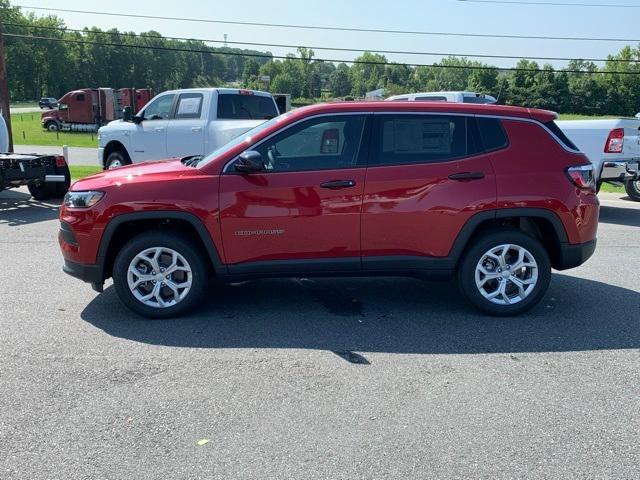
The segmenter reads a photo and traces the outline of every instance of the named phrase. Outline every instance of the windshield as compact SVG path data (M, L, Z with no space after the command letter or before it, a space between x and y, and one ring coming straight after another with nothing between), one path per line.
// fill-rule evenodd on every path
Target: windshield
M205 156L198 164L201 165L205 165L212 161L229 150L245 142L250 143L252 137L253 137L260 132L281 121L291 113L287 113L274 118L259 125L250 130L241 134L227 143Z

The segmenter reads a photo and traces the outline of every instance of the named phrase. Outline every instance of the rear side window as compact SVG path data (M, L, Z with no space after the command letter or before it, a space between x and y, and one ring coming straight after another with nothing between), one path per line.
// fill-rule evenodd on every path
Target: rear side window
M447 98L443 96L421 96L419 97L415 97L415 101L431 101L446 102Z
M272 98L267 96L248 94L218 94L218 101L217 117L220 119L258 119L262 120L274 118L279 114Z
M508 140L500 120L496 118L487 118L477 117L477 123L483 145L485 151L492 151L504 148L508 145Z
M201 115L203 99L203 95L199 93L184 93L180 94L175 114L175 119L198 119Z
M375 163L382 165L441 162L476 154L480 150L468 124L474 119L462 116L430 115L386 115L380 117L378 121L378 146L374 152Z
M564 145L570 149L575 150L579 150L575 145L564 133L553 120L544 124Z

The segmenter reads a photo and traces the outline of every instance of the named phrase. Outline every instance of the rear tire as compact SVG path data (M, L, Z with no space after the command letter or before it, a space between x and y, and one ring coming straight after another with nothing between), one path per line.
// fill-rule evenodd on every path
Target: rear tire
M118 168L122 166L129 165L132 163L127 153L121 150L115 150L108 155L105 164L105 168L108 169Z
M458 268L458 283L462 296L483 313L494 316L515 316L531 309L542 300L549 286L551 275L551 267L549 257L543 246L538 240L515 229L506 228L481 233L469 246Z
M208 259L197 245L186 236L178 233L158 231L152 231L135 237L125 244L116 257L113 268L113 280L116 291L120 299L129 309L142 316L154 319L180 317L198 305L204 297L209 287ZM168 273L175 267L174 273Z
M625 189L628 195L632 200L640 202L640 180L634 180L625 182Z
M55 183L55 198L63 198L67 192L70 186L71 180L70 169L65 163L64 167L56 167L56 175L64 175L65 179L64 183Z
M43 182L38 184L32 184L28 185L28 189L31 195L34 199L38 201L42 201L50 199L56 196L56 184L52 183Z

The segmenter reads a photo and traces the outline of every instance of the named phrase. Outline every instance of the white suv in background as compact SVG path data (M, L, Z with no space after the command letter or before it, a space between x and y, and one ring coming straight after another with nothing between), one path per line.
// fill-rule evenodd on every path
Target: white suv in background
M497 103L497 99L489 95L475 93L473 92L462 92L458 91L454 92L448 91L450 92L426 92L398 95L392 96L386 99L386 101L437 101L459 103L492 104Z

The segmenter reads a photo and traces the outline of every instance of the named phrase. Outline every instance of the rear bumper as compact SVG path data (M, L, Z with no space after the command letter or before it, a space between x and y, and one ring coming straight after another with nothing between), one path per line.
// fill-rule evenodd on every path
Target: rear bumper
M102 269L100 265L90 265L77 263L66 259L65 258L63 268L64 272L87 283L91 283L93 289L101 293L104 281L102 275Z
M632 160L609 161L605 161L603 164L600 180L603 181L618 181L622 182L637 179L639 170L640 170L639 165L640 160L636 159L630 159Z
M595 250L597 242L597 239L593 239L592 241L580 244L568 244L564 243L560 244L559 258L553 266L556 270L564 270L574 268L586 262L593 254Z

